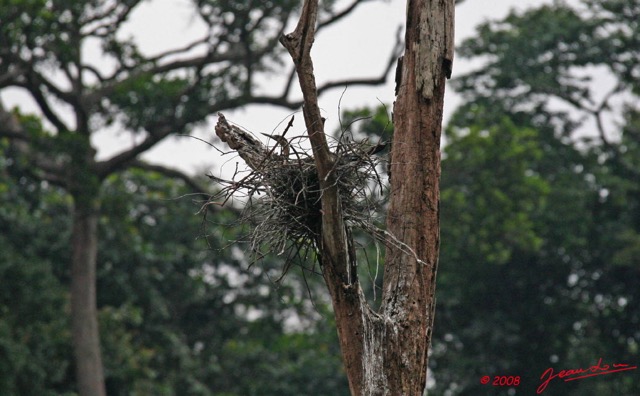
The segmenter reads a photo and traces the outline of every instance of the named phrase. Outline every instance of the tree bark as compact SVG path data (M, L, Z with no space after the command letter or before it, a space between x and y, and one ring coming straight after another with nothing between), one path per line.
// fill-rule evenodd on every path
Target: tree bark
M75 369L79 395L84 396L106 396L100 346L100 341L97 314L96 291L96 269L98 232L97 228L99 212L97 200L88 200L75 198L75 204L73 216L72 243L71 296L72 340L75 359Z
M439 208L440 142L446 77L450 78L453 59L454 0L409 0L407 6L407 24L405 40L405 52L401 65L397 99L394 108L394 133L392 150L390 202L387 217L387 230L401 245L391 243L387 250L385 265L381 313L385 321L380 337L383 344L382 356L383 366L388 368L384 374L392 394L420 395L425 389L428 355L434 320L436 275L439 250Z

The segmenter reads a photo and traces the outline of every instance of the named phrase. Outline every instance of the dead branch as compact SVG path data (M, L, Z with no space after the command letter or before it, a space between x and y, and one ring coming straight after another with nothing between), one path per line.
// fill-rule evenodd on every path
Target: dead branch
M310 55L310 51L314 40L318 9L317 1L304 1L302 13L294 32L281 37L280 41L290 54L294 63L304 100L303 112L308 133L316 163L320 180L325 180L330 172L332 164L324 131L324 124L318 104L318 96L315 78L313 71L313 63Z
M262 143L247 132L236 126L229 124L223 114L218 113L218 122L215 128L216 135L233 150L235 150L251 169L256 170L263 164L266 158L269 153L266 147Z

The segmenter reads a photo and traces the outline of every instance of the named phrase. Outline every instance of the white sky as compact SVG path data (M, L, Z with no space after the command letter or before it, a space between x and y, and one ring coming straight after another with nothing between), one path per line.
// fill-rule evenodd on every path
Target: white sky
M403 25L405 16L405 0L390 0L361 5L354 13L317 36L312 53L314 60L315 72L319 85L325 81L355 77L377 76L382 72L394 43L398 26ZM135 37L144 52L152 54L183 45L201 36L202 27L194 16L186 0L155 0L145 2L132 14L131 21L125 34ZM191 173L202 173L218 169L221 162L220 154L196 139L175 137L167 139L142 156L148 161L178 168ZM476 25L486 20L502 18L512 8L522 9L551 2L551 0L467 0L456 8L456 42L473 35ZM338 127L338 105L342 110L366 106L377 106L380 102L390 105L394 99L394 81L391 75L386 86L349 88L344 94L339 105L342 89L336 89L320 97L320 104L328 123L328 131ZM286 120L291 111L270 106L253 105L225 114L228 119L255 133L281 131L284 126L278 124ZM130 146L133 142L129 134L111 131L97 133L94 143L98 151L99 158L106 158ZM5 107L20 106L23 111L36 111L35 106L23 92L14 89L1 92ZM206 128L197 129L196 136L211 141L214 135L213 128L217 118L212 115ZM445 118L459 103L459 99L448 89L445 104ZM265 93L279 94L283 87L275 81L264 81ZM454 76L468 70L471 66L456 58L453 69ZM301 115L296 118L294 129L303 132L304 126Z

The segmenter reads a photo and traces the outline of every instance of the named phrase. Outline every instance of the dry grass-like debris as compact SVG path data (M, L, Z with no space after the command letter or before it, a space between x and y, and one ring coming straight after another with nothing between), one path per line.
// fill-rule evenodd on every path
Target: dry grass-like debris
M250 248L257 260L271 252L285 257L284 275L296 257L306 258L311 253L316 254L320 237L322 217L321 204L322 193L314 160L310 148L305 148L306 136L286 137L293 122L293 116L283 135L271 137L269 146L265 146L249 133L228 123L221 114L216 130L217 135L242 157L250 168L249 174L237 180L225 180L209 175L224 186L220 192L210 198L207 204L225 204L232 197L246 201L240 222L255 226L249 237ZM331 146L336 181L347 226L353 229L362 229L377 238L380 209L383 204L383 184L378 170L381 160L377 153L385 149L383 144L374 145L366 141L356 142L346 133Z

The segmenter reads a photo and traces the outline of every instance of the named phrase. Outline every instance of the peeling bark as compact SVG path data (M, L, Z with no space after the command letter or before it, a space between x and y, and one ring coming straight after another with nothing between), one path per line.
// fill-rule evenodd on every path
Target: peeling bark
M454 30L454 2L428 0L430 1L409 1L408 10L407 25L409 26L410 15L420 15L419 19L414 28L416 33L407 31L407 39L410 35L415 38L407 48L415 54L415 69L416 86L421 92L423 97L428 100L433 98L443 75L450 79L454 50L453 42Z

